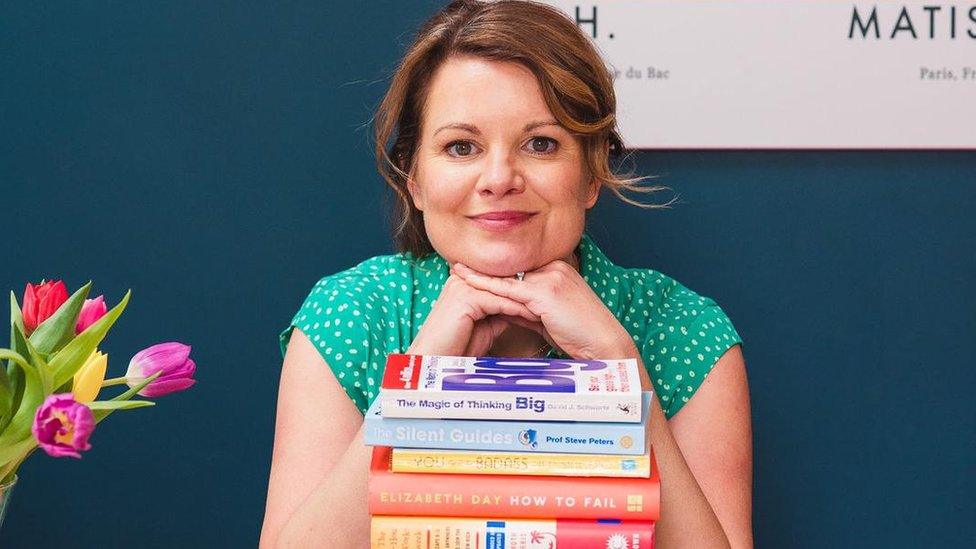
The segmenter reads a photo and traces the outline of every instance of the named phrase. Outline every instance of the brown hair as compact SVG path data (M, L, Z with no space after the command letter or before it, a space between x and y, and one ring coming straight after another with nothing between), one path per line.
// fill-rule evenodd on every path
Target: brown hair
M638 185L645 177L619 176L610 168L610 158L622 155L623 144L616 128L616 102L611 73L590 41L572 20L552 6L526 0L500 0L489 2L473 0L455 0L425 21L394 74L391 84L374 117L375 154L378 170L396 194L395 239L398 250L422 257L433 251L424 227L422 214L413 203L406 184L415 167L414 156L420 136L422 116L429 84L437 68L453 55L471 55L491 60L517 62L531 70L538 80L547 106L557 121L580 140L586 170L624 202L646 208L667 207L640 203L624 196L621 191L654 192L667 187Z

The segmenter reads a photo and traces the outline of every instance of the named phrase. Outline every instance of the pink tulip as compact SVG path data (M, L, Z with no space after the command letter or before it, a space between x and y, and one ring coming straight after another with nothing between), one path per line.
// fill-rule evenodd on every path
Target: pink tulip
M126 383L131 387L135 386L146 378L158 372L163 372L158 377L137 393L142 396L152 398L187 389L196 382L192 377L195 371L195 362L188 357L192 347L176 342L168 342L151 346L137 353L130 361L126 376Z
M22 315L26 335L30 335L41 323L54 314L57 310L69 298L66 286L61 280L44 282L35 286L30 283L26 285L23 298Z
M88 407L75 401L71 393L51 394L37 410L32 430L40 446L52 457L70 457L81 458L79 451L87 451L91 447L88 440L95 426L93 413Z
M76 335L82 332L107 313L107 307L104 301L104 296L100 295L93 299L86 299L79 314L76 325L75 330Z

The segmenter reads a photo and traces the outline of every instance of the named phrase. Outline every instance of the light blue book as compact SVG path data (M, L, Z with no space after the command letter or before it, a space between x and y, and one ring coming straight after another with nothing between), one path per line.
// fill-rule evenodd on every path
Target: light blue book
M637 455L645 453L645 436L651 392L643 392L641 423L546 421L516 421L416 418L383 418L379 398L375 399L365 416L365 445L414 448L482 450L489 451L540 452Z

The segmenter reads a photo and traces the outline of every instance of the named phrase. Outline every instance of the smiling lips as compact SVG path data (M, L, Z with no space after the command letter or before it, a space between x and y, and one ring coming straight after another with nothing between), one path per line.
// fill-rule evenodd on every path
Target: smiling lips
M504 211L487 212L470 218L484 229L492 231L499 231L506 230L519 225L531 218L536 213L521 211L510 210Z

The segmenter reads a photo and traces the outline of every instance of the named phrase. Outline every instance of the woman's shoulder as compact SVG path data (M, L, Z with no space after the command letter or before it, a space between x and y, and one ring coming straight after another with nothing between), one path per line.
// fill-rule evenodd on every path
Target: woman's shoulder
M370 330L372 322L382 320L395 307L398 296L411 274L411 258L405 254L376 255L348 268L319 278L308 291L289 324L280 335L282 353L287 345L292 327L297 327L307 334L335 328L333 332L360 330Z
M701 294L668 275L650 268L624 269L631 285L624 316L638 321L628 323L654 383L666 415L671 417L686 404L719 359L728 349L743 342L728 314L713 298Z
M354 302L363 298L382 299L389 302L413 289L414 282L426 261L415 259L409 252L370 257L353 266L341 271L321 277L312 287L308 294L305 305L311 305L317 297L324 297L326 302L353 305L362 305Z
M582 256L581 273L593 290L618 317L626 320L629 327L638 328L651 322L652 327L666 328L665 320L679 321L704 315L725 316L714 300L692 290L671 276L652 268L619 266L608 258L589 235L584 235L580 249Z
M672 276L651 268L629 268L624 270L632 283L631 295L636 298L636 303L646 310L656 310L660 316L676 321L706 315L726 316L715 300L690 288Z
M312 294L317 290L321 293L327 290L333 292L340 288L359 288L364 291L380 292L390 281L409 276L411 261L410 256L402 253L379 255L368 258L355 265L341 271L321 277L312 287Z
M306 335L335 375L336 379L360 410L364 412L375 396L386 355L402 346L402 337L399 333L401 306L411 285L408 281L412 276L413 262L410 257L403 254L374 256L344 270L320 278L312 287L287 326L278 336L282 356L286 351L293 329L298 328Z

